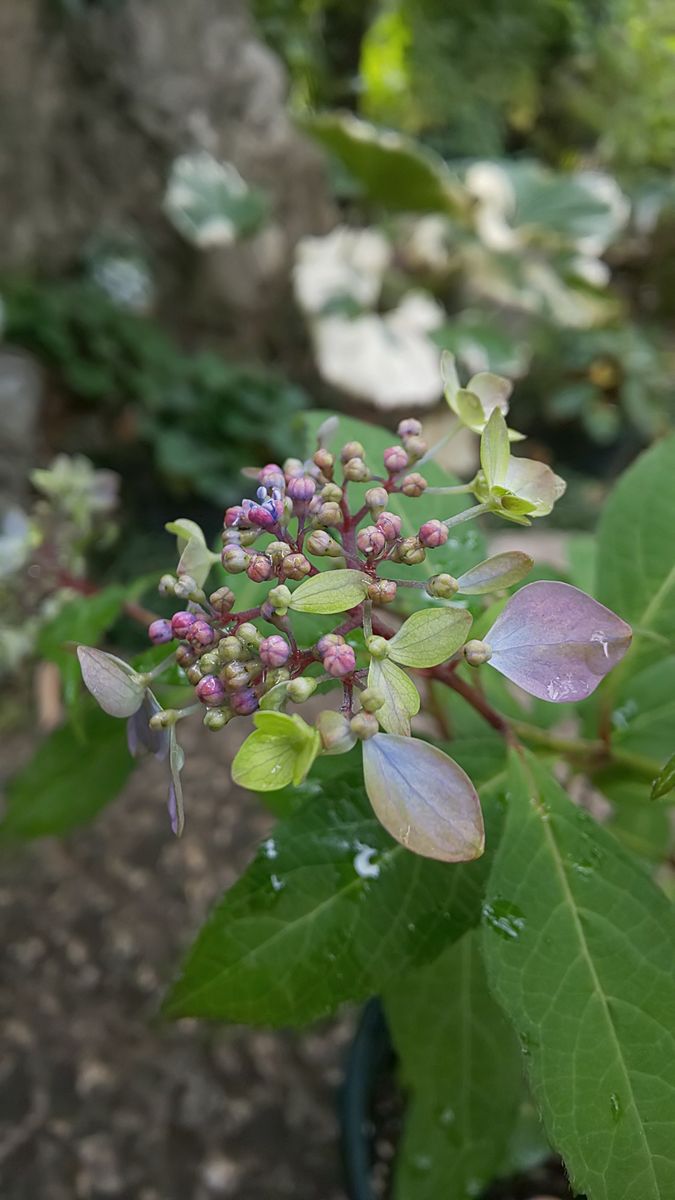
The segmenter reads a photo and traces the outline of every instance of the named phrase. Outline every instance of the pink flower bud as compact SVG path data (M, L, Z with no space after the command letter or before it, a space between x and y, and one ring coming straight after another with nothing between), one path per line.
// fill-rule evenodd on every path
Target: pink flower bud
M276 524L277 518L274 513L264 506L256 504L252 504L246 511L247 520L253 525L257 526L264 529L270 529Z
M367 591L368 598L375 604L379 605L392 603L396 599L397 591L397 585L395 581L391 579L377 579L369 584Z
M211 675L206 675L199 682L196 687L196 693L199 700L204 704L208 706L216 706L221 705L226 698L226 690L222 682L217 676Z
M186 637L189 630L195 622L197 618L192 612L186 611L179 611L174 613L171 619L171 624L173 633L176 638L182 639Z
M392 512L384 511L378 517L376 523L377 527L381 530L388 542L392 542L400 535L401 529L401 518Z
M174 633L171 621L163 619L159 619L152 622L148 628L148 636L153 644L158 645L167 643L173 639Z
M336 634L326 634L319 639L316 645L316 650L321 658L325 656L329 649L345 644L345 639L342 635Z
M310 476L306 475L292 476L288 481L287 490L287 494L294 502L305 503L311 500L316 491L316 481Z
M404 469L408 464L408 457L402 446L392 446L385 450L383 456L385 466L390 473L397 473Z
M355 653L352 647L346 644L329 646L322 660L324 668L331 676L338 678L344 677L354 671L356 664Z
M315 453L313 457L314 463L325 476L332 474L334 463L334 455L324 448L320 448Z
M225 513L224 522L224 526L227 528L235 528L244 520L246 515L244 508L240 505L236 505L227 508Z
M265 554L252 554L246 572L249 578L256 583L261 583L270 579L274 574L272 562Z
M258 700L252 689L248 688L237 692L232 695L230 699L231 709L238 715L249 715L258 709L259 705Z
M261 662L265 665L272 668L277 668L282 666L287 662L291 652L290 647L284 638L279 635L273 635L263 639L259 647L259 654Z
M385 549L386 543L386 539L382 530L375 525L370 525L360 530L357 536L357 545L359 550L363 553L369 556L379 554Z
M283 490L285 484L285 480L283 470L278 464L271 463L266 465L258 472L258 478L261 485L269 489L276 488Z
M427 486L427 481L420 473L412 473L404 477L401 487L404 494L408 496L415 497L421 496Z
M400 438L411 436L419 436L422 432L422 425L419 420L412 418L402 419L397 428L397 433Z
M432 519L421 526L419 530L418 537L423 546L430 548L435 548L444 544L448 539L449 534L447 526L441 521L436 519Z
M214 631L207 621L198 618L190 627L187 633L187 639L190 644L196 648L209 646L214 642L215 638Z

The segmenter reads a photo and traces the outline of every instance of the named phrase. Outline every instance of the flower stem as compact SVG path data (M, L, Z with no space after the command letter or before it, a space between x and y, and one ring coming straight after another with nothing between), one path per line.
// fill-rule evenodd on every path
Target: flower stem
M463 511L455 516L447 519L443 522L447 528L451 528L468 520L476 518L489 510L489 505L486 503L481 503Z

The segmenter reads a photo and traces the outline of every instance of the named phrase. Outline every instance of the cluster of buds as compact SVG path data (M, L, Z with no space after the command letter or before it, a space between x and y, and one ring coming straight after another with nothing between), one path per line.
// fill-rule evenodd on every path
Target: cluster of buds
M452 759L409 735L421 698L409 670L431 674L445 683L453 672L488 663L533 695L554 701L585 698L627 647L631 632L624 622L580 591L565 584L533 583L516 592L483 640L468 637L472 621L467 598L499 593L521 582L533 565L528 555L515 551L495 555L454 576L450 529L488 511L522 524L550 509L562 485L545 465L510 456L511 433L506 426L507 390L496 376L476 376L464 390L445 364L449 406L481 435L481 469L470 483L430 486L420 470L432 457L417 419L400 422L397 441L373 454L358 440L349 440L334 454L328 444L338 421L332 417L320 428L312 457L268 464L255 473L255 499L245 498L225 512L220 556L209 550L202 531L189 520L168 527L179 536L178 574L162 578L160 590L181 604L170 619L153 620L148 633L153 645L175 645L173 658L194 693L194 703L179 710L162 710L148 686L171 660L124 685L134 691L124 706L109 701L97 660L83 660L84 680L107 710L133 717L133 744L169 754L164 743L156 747L151 735L170 731L174 813L183 754L176 750L175 726L186 714L201 710L206 727L219 731L235 716L253 717L255 728L233 760L233 780L255 790L275 789L304 779L317 754L343 754L362 742L366 787L376 813L395 838L419 853L454 861L475 857L483 848L482 820L474 787ZM441 802L459 804L463 819L440 830L432 810L412 813L410 795L418 795L420 773L427 769L444 792ZM286 711L289 704L303 704L319 689L338 688L338 705L315 713L312 723ZM218 558L230 582L207 595L203 587ZM334 628L307 637L306 617L334 618ZM122 667L105 664L119 688ZM433 496L434 516L425 511L424 496ZM472 494L479 503L461 509L465 495Z

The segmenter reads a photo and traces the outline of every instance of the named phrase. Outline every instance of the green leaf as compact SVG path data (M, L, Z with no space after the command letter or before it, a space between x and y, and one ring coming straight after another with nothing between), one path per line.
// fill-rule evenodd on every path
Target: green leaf
M326 1014L346 1000L359 1000L378 992L393 976L431 959L478 921L489 854L473 863L453 867L418 857L394 842L375 818L358 775L340 775L334 758L325 782L310 778L302 788L313 793L305 804L277 826L243 876L217 905L189 954L180 979L166 1001L165 1010L170 1017L195 1016L255 1024L296 1025ZM500 814L493 798L505 779L502 769L480 789L486 808L489 849L496 843Z
M670 655L632 676L620 680L611 714L612 746L619 750L636 754L653 761L657 770L671 754L675 738L675 656Z
M411 852L442 861L455 863L471 861L483 853L485 844L483 822L478 796L472 781L460 766L440 749L423 740L385 734L375 735L363 743L364 780L367 793L377 817L391 835Z
M513 755L510 776L510 804L505 828L490 880L485 911L484 949L491 987L521 1037L531 1084L551 1140L564 1157L575 1190L591 1200L665 1200L670 1197L675 1170L675 980L673 973L674 916L670 903L614 839L571 802L549 773L529 755Z
M296 612L323 614L330 614L343 612L356 606L364 600L368 584L368 578L358 570L344 570L338 569L320 573L307 579L297 587L293 593L289 608Z
M598 531L597 598L615 611L634 627L634 645L621 667L614 675L610 690L615 690L620 679L675 649L675 540L673 536L673 520L675 512L675 436L670 436L640 456L615 487L603 510Z
M470 1200L492 1181L502 1161L516 1123L523 1087L520 1049L517 1039L488 990L477 934L474 930L446 949L434 962L396 981L383 996L392 1037L399 1056L402 1081L409 1095L403 1142L398 1155L394 1200Z
M110 718L89 702L82 714L82 737L68 724L50 735L39 747L34 757L25 768L11 779L7 788L6 808L0 828L1 838L30 838L64 833L88 821L118 794L135 765L128 751L124 726Z
M379 723L386 732L391 734L410 735L410 718L418 712L420 707L420 697L415 686L405 672L388 659L371 659L368 676L368 686L381 691L385 698L385 703L376 713Z
M459 593L467 595L481 595L508 588L521 581L533 569L534 561L530 556L520 551L507 551L491 557L471 568L457 580Z
M435 609L429 608L412 614L388 643L389 657L401 665L422 668L435 666L445 661L464 643L472 622L471 615L465 609L455 608Z
M233 781L238 785L253 791L263 791L280 789L288 785L293 779L298 747L286 735L274 736L258 730L247 737L234 758L231 771Z
M675 752L665 765L654 782L651 791L651 800L661 799L671 794L675 789Z
M326 113L304 118L303 125L308 132L343 163L352 176L362 184L368 198L390 210L414 212L445 212L456 216L469 208L468 196L458 179L452 175L441 158L429 149L400 134L380 129L347 113Z

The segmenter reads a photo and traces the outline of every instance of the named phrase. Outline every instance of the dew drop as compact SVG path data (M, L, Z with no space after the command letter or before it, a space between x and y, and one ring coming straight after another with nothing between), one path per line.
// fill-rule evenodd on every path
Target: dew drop
M445 1107L440 1112L438 1118L438 1123L442 1128L447 1129L454 1125L456 1118L455 1111L450 1107Z
M262 843L262 849L266 858L271 859L275 859L278 855L276 844L273 838L270 838Z
M367 845L357 842L356 845L357 853L354 858L353 863L355 871L359 877L365 879L378 878L380 871L380 866L371 860L377 853L376 849Z
M487 925L506 940L517 940L525 927L525 917L521 909L513 903L496 897L491 903L486 903L483 908L483 916Z
M432 1168L433 1164L433 1160L430 1155L420 1153L413 1156L411 1160L411 1166L416 1174L427 1174Z
M275 874L270 875L270 881L273 891L278 893L286 886L285 881Z

